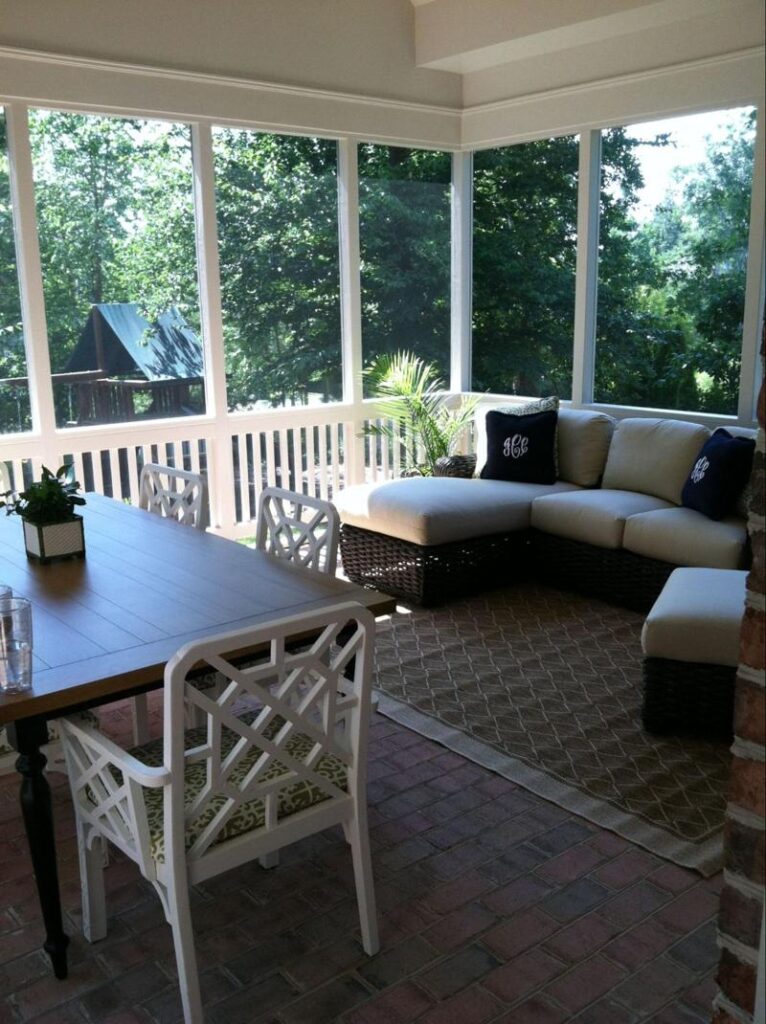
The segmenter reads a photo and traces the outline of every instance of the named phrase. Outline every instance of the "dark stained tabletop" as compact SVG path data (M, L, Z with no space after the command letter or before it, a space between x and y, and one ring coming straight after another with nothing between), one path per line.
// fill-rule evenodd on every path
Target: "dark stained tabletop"
M81 703L114 697L133 688L161 681L165 663L182 645L193 638L221 633L346 600L359 601L378 615L394 611L395 599L326 575L301 570L241 544L193 529L97 494L88 494L84 509L86 558L42 565L26 558L20 520L0 514L0 582L12 586L16 594L30 599L33 606L33 689L25 694L0 696L0 724L42 713L51 715Z

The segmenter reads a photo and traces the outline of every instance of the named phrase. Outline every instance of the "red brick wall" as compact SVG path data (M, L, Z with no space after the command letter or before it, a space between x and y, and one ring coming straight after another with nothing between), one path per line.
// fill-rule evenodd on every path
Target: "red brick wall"
M735 711L735 737L726 826L726 859L718 927L721 952L718 974L719 991L714 1003L714 1024L742 1024L753 1020L758 953L764 896L764 857L766 834L766 718L764 680L764 653L766 638L764 585L766 562L764 523L766 479L764 447L764 420L766 392L762 385L758 405L759 431L753 472L755 485L749 520L754 564L748 578L747 605L742 627ZM766 356L766 326L761 354Z

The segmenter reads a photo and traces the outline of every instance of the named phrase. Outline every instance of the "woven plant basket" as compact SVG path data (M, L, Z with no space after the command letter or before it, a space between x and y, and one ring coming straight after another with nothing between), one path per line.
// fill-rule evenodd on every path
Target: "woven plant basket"
M476 466L476 454L470 454L468 455L453 455L441 457L435 461L434 476L446 477L471 478L474 474Z

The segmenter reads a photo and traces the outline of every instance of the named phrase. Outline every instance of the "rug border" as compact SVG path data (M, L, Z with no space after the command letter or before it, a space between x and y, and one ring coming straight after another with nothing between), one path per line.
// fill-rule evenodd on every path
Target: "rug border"
M616 807L607 801L593 796L491 746L399 700L376 688L377 709L381 714L481 766L491 770L541 797L608 830L676 864L696 870L705 877L711 877L723 869L723 832L700 843L681 839L670 832Z

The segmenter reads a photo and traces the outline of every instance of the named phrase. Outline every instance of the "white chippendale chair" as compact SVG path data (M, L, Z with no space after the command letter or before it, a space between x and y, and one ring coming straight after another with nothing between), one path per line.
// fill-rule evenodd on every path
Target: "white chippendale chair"
M256 548L288 561L300 567L325 572L333 576L336 572L340 522L337 511L331 503L317 498L276 487L266 487L261 493L258 504L256 535Z
M186 1024L198 1024L203 1020L190 911L188 887L256 858L262 861L283 846L341 823L351 850L364 950L372 956L379 946L366 808L366 765L374 621L370 611L352 601L186 645L167 663L164 692L164 736L128 753L77 716L59 720L76 816L82 887L84 936L92 942L107 934L102 849L104 839L120 848L155 886L172 929ZM192 685L188 674L214 669L227 680L223 691L215 696ZM236 667L226 656L252 647L266 650L246 667ZM185 709L189 704L204 718L205 726L184 732ZM317 639L295 651L290 638L308 632Z
M189 525L205 531L209 523L209 518L206 481L204 475L184 470L157 464L146 464L142 467L139 483L139 507L159 515L177 520L184 525Z
M204 475L163 465L147 463L142 468L139 481L139 507L158 515L175 520L182 524L205 530L209 524L207 485ZM148 699L146 694L140 694L133 699L133 728L135 743L145 743L149 738Z

